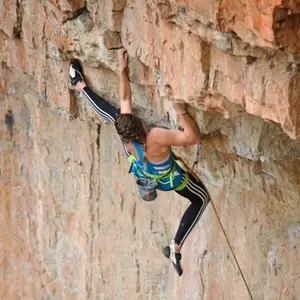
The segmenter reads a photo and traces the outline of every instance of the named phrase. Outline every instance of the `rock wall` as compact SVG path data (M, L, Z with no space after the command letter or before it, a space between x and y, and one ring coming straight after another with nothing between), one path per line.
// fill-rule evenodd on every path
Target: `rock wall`
M0 223L0 300L29 299L89 299L109 300L122 299L267 300L300 300L300 119L299 115L300 53L300 8L297 0L256 1L142 0L1 0L0 5ZM118 104L118 85L116 51L123 46L127 47L130 56L129 71L136 111L150 123L174 128L176 121L171 110L172 101L182 100L190 104L190 111L196 118L203 134L200 159L197 170L210 191L216 210L210 204L183 248L184 277L178 278L170 265L161 254L161 250L172 238L187 202L174 193L161 193L154 203L145 203L138 198L134 180L127 173L128 167L113 127L102 122L85 100L68 89L68 65L71 57L82 59L88 83L96 92ZM175 150L191 165L196 157L196 147Z

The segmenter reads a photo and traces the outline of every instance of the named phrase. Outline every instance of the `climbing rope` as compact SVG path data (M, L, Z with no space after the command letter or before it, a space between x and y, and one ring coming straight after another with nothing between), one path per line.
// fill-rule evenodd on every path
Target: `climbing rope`
M252 295L249 287L243 274L240 266L237 260L236 256L230 243L226 233L222 224L220 218L218 214L215 206L212 200L211 198L211 200L212 206L217 218L219 224L221 228L226 240L232 254L239 271L242 277L244 283L248 291L249 295L251 299L251 300L255 300L254 299Z
M221 228L233 257L235 262L242 277L243 282L246 287L251 299L251 300L255 300L254 299L251 293L250 289L242 272L240 265L237 260L236 256L232 247L230 243L224 228L222 224L218 213L213 201L211 197L210 196L211 203L216 216L219 224ZM195 174L194 169L197 165L199 162L201 150L201 145L199 144L198 143L197 148L196 158L193 164L192 170L192 174L198 179L200 178ZM184 162L183 162L185 166L186 166ZM190 172L190 167L189 170Z

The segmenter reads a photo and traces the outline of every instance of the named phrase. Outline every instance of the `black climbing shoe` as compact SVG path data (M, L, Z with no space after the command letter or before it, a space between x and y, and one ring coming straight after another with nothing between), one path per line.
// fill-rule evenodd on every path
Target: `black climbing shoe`
M179 276L180 276L183 274L183 270L182 269L180 259L181 261L181 254L179 253L175 253L174 242L173 240L172 243L172 244L164 248L163 251L164 256L170 259L173 265Z
M75 59L71 61L69 68L69 72L70 82L72 87L76 87L75 86L79 81L83 81L84 80L83 76L83 72L81 64L79 60Z

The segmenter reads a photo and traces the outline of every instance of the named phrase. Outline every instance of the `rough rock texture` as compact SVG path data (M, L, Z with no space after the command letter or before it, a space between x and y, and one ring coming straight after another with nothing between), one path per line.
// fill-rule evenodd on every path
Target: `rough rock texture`
M101 300L134 299L169 300L173 299L276 300L300 300L300 110L300 42L299 3L295 0L270 1L128 0L83 1L59 0L1 0L0 6L0 299L10 300L53 299L97 299ZM130 54L129 71L136 111L151 125L176 127L176 118L170 107L175 99L191 104L190 111L195 116L203 134L200 160L197 170L210 191L216 210L210 204L199 223L187 241L183 251L184 276L178 279L170 265L161 254L161 250L172 238L187 202L174 193L160 193L158 201L146 204L138 198L134 180L127 174L128 166L113 127L102 122L83 97L79 97L69 90L67 70L70 58L76 57L82 60L89 85L117 105L118 85L116 53L124 45ZM196 147L176 150L191 166L196 156Z

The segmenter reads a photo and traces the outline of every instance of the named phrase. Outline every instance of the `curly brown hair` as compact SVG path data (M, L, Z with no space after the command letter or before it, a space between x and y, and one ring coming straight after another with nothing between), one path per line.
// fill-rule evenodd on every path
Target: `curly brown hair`
M126 143L130 142L134 140L138 142L143 146L143 147L145 151L146 143L146 133L144 127L143 121L135 115L127 113L125 113L117 116L115 120L115 126L118 133L121 137L125 143Z

